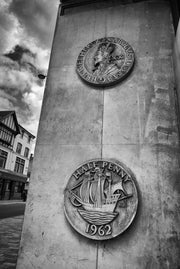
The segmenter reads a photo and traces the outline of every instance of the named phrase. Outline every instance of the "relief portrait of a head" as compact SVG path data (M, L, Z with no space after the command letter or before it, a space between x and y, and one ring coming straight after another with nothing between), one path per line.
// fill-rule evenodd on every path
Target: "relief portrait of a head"
M76 70L79 76L86 82L94 86L106 87L111 86L123 80L131 71L134 64L135 58L134 52L132 47L124 40L120 38L116 37L102 37L104 38L97 39L88 44L81 51L78 56L76 66Z
M120 67L121 69L121 67L123 63L124 55L122 54L118 55L115 52L116 47L115 44L111 43L101 43L98 47L96 52L94 56L94 64L92 72L93 70L94 75L100 76L104 76L117 72Z

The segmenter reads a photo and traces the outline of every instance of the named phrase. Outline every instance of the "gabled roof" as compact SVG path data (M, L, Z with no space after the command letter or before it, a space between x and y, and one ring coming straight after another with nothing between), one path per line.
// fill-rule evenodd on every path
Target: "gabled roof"
M0 120L1 120L12 114L14 112L15 114L15 111L0 111Z
M19 128L23 130L30 136L31 136L32 140L33 139L36 137L34 135L27 130L22 126L19 124Z
M0 111L0 122L2 122L2 121L10 116L13 116L14 121L16 128L17 132L15 133L17 134L21 133L21 130L23 130L33 139L36 137L31 133L18 123L16 115L16 112L14 111L10 111L6 110L8 111Z
M4 121L3 120L11 115L13 116L14 121L16 128L17 131L16 132L17 134L20 133L19 125L17 119L15 111L0 111L0 121Z

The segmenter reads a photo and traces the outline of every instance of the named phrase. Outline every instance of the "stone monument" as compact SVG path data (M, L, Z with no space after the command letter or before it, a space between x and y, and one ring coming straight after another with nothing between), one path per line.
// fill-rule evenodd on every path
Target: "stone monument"
M146 269L179 268L179 240L180 232L178 204L179 194L179 138L173 65L172 60L172 51L174 35L169 1L164 0L136 1L109 0L105 1L81 0L63 0L59 6L50 62L41 114L30 186L27 202L17 269L31 268L54 269Z

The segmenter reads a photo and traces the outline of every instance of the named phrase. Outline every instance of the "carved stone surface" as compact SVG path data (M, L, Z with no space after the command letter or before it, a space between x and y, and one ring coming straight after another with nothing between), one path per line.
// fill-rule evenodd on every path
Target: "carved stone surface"
M89 238L99 240L106 240L117 236L126 230L134 219L137 210L138 202L138 195L133 176L127 168L117 162L106 160L98 159L87 162L82 165L74 172L70 178L64 193L64 206L66 217L75 230L81 234Z
M82 79L91 84L97 86L109 86L118 82L124 79L129 73L133 66L134 62L134 52L131 46L127 42L122 39L113 37L104 38L98 39L88 44L80 53L77 60L76 68L77 72Z

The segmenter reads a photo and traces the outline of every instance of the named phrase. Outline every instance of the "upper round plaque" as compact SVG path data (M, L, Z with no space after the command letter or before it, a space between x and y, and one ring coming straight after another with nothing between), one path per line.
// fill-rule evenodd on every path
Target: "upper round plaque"
M110 239L120 234L126 230L134 219L137 210L138 202L138 196L136 187L132 173L120 163L108 160L96 159L85 163L76 169L70 178L64 193L64 208L67 219L77 232L91 239L102 240Z
M77 72L82 79L91 84L97 86L109 86L118 82L122 80L127 76L131 69L134 63L134 52L131 46L127 42L122 39L113 37L104 38L98 39L88 44L80 53L77 60L76 68Z

